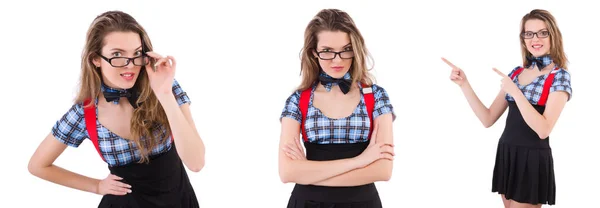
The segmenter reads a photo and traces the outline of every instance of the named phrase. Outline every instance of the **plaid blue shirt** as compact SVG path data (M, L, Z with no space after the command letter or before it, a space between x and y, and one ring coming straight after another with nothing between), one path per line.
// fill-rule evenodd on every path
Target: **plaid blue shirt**
M539 102L543 89L546 79L550 74L544 74L546 75L541 75L536 78L530 83L526 85L520 85L518 79L519 76L516 76L513 81L523 93L527 99L531 104L535 105ZM561 68L555 72L554 79L550 88L549 93L557 91L564 91L568 93L568 100L570 100L572 92L571 85L571 78L569 72ZM507 94L506 93L505 99L508 101L514 101L513 97ZM519 67L515 67L507 76L511 77ZM525 70L530 70L526 68Z
M317 108L313 106L314 89L317 87L313 87L308 107L305 123L305 129L309 142L320 144L333 144L354 143L367 142L369 136L370 122L361 89L361 100L351 115L338 119L333 119L326 116ZM387 93L382 87L374 84L372 87L375 102L372 116L374 121L379 116L384 114L391 113L395 120L393 108ZM287 99L280 118L287 117L291 118L299 122L303 119L299 107L299 103L301 91L297 91L290 95Z
M110 167L126 165L141 160L140 153L135 143L120 137L106 128L96 118L96 127L98 134L98 141L101 153L104 158ZM52 129L52 134L61 142L69 146L78 147L86 138L89 139L84 116L84 108L82 103L76 103L63 115L61 119L56 122ZM174 80L172 89L179 106L187 103L191 103L189 98L180 86L178 82ZM171 146L171 138L169 137L164 144L159 144L149 155L156 155L170 150ZM154 130L155 135L165 136L166 129L163 125ZM95 99L96 105L99 99ZM98 110L96 109L96 115Z

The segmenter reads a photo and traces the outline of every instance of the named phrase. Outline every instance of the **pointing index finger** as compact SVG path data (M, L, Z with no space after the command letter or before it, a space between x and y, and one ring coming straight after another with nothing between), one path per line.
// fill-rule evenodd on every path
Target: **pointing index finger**
M504 76L502 77L506 76L508 75L506 75L497 69L495 68L493 68L494 71L501 76Z
M459 68L446 59L442 57L441 59L448 65L453 68L455 69Z

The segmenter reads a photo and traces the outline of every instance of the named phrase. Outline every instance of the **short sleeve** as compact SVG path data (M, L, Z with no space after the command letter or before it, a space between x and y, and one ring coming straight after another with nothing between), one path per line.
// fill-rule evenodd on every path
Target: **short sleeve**
M514 68L507 76L510 78L512 78L513 74L520 68L522 67L518 66Z
M52 135L58 140L66 145L74 147L78 147L82 143L84 139L89 137L87 133L84 115L83 105L79 104L74 104L55 124L52 129Z
M299 122L303 121L302 120L302 116L299 108L300 92L301 91L296 91L288 97L286 101L280 117L280 120L285 117L291 118Z
M570 100L572 95L571 80L570 73L563 69L559 69L556 73L550 89L550 93L558 91L563 91L568 93L568 100Z
M191 104L191 102L187 94L181 87L179 83L175 80L173 81L173 85L172 87L173 93L177 101L180 106L184 104L189 103Z
M392 114L393 120L395 120L396 116L394 112L393 107L390 100L388 95L385 89L377 85L373 85L372 88L374 95L374 103L375 101L373 112L373 119L376 119L378 116L390 113Z

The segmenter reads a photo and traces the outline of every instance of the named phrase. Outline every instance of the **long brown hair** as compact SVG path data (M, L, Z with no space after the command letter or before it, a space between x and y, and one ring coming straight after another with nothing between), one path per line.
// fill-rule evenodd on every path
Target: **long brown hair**
M302 81L297 90L304 90L311 87L318 79L320 68L318 61L313 52L316 48L318 43L317 34L322 31L339 31L347 33L349 35L354 54L353 62L349 72L353 79L353 83L360 82L371 86L373 83L367 68L367 59L372 60L366 47L365 42L360 32L352 19L346 12L336 9L324 9L317 13L306 27L304 37L304 45L301 54L301 67Z
M551 13L545 10L535 9L523 16L521 21L521 25L520 34L523 34L525 31L525 23L529 20L535 19L543 21L545 23L550 34L549 36L551 45L550 50L550 55L552 59L556 66L562 68L566 70L567 66L568 60L564 52L563 47L562 35L559 29L555 19ZM523 66L528 65L527 57L532 55L528 50L523 38L519 36L521 45L521 49L523 62Z
M104 39L106 35L112 32L133 32L139 34L144 47L146 51L152 51L152 44L144 28L130 15L120 11L108 11L96 17L90 26L87 32L85 45L81 59L81 70L80 87L75 102L80 103L86 100L100 97L102 79L100 70L93 64L93 60L99 58L98 55L105 44ZM167 139L171 132L165 112L153 92L149 84L149 80L147 74L142 71L137 79L134 87L141 92L137 103L139 107L134 109L133 115L130 122L131 126L131 135L130 142L134 142L140 151L141 157L140 163L147 162L149 153L159 144L163 143ZM166 129L167 133L155 132L162 126ZM88 105L95 105L93 101Z

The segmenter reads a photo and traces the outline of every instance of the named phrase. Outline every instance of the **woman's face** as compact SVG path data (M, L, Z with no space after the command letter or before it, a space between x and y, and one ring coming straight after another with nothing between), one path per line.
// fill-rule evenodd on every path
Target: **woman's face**
M317 34L317 46L316 51L313 52L318 59L319 64L326 74L334 78L341 78L349 71L353 61L354 54L348 33L337 31L322 31Z
M524 25L524 34L521 35L523 39L526 47L529 52L535 57L539 57L548 54L550 50L551 46L550 38L550 34L544 21L537 19L532 19L526 21Z
M100 67L103 80L106 85L113 88L124 89L128 89L133 87L138 77L142 66L148 63L148 58L142 56L142 48L140 36L134 32L111 32L104 37L104 45L101 51L101 56L94 60L94 64Z

